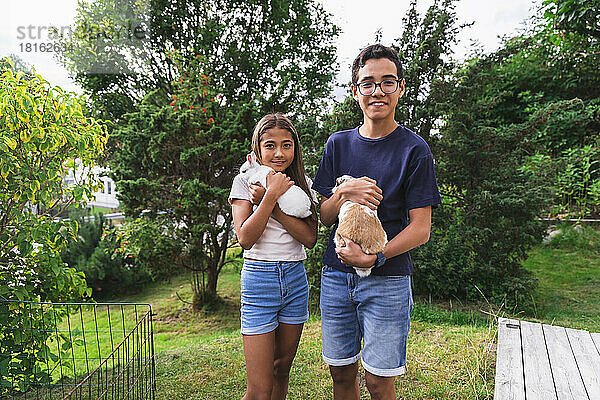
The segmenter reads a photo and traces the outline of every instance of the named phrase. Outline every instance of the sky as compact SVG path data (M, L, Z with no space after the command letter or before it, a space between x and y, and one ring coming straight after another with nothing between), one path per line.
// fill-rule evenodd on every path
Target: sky
M54 26L66 29L71 26L76 12L77 0L3 0L3 11L0 15L0 56L14 54L35 67L37 72L54 85L58 85L67 90L81 91L69 77L67 72L55 59L52 52L41 51L40 44L49 42L48 38L49 34L47 27ZM333 20L342 30L337 42L340 71L336 80L341 86L350 82L350 64L362 47L375 42L375 31L382 30L382 44L389 45L402 34L402 20L409 6L410 0L316 0L322 4L325 10L333 14ZM473 22L473 26L463 30L460 35L461 43L455 49L455 54L458 59L463 59L468 55L470 42L475 39L485 52L491 52L500 46L500 37L515 35L523 28L524 21L534 13L539 0L459 0L456 9L459 24ZM433 1L427 0L418 0L419 12L424 12ZM343 98L348 88L337 88L334 94L337 99Z

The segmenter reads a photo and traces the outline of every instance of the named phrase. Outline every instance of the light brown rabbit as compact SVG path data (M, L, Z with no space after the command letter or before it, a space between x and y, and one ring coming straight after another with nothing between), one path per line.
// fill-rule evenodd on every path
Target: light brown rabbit
M371 210L369 207L349 201L342 203L338 217L339 223L334 238L334 243L339 247L345 247L345 242L343 237L347 238L358 244L364 253L369 254L375 254L382 251L387 243L387 236L384 230L375 210ZM359 179L346 175L336 178L336 185L332 190L334 193L343 182ZM354 267L359 276L364 277L370 275L372 268L362 268Z

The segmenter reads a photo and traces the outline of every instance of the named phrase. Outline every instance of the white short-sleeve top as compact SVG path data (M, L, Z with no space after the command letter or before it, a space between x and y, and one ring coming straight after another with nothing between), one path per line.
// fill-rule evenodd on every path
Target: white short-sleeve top
M283 225L280 223L271 215L262 234L255 244L250 249L244 250L243 257L251 259L269 261L300 261L306 259L306 254L304 246L289 234ZM230 203L234 199L241 199L251 201L248 182L246 177L242 174L238 174L234 179L228 199ZM310 189L313 201L317 203L316 193L314 190ZM309 189L312 187L312 180L306 177ZM253 211L258 207L253 204Z

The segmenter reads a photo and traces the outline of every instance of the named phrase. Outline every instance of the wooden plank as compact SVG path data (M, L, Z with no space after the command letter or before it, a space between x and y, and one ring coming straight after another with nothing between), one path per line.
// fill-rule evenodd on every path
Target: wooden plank
M565 328L556 326L552 326L543 324L543 329L548 352L558 400L585 400L589 399L585 390L584 385L569 342Z
M521 332L524 373L526 400L556 400L557 398L555 389L543 332L541 324L521 321Z
M495 381L494 400L525 400L525 393L523 375L523 365L521 349L521 344L520 325L518 320L499 318L498 323L498 340Z
M596 349L599 353L600 355L600 333L591 333L591 336L595 344Z
M573 353L589 399L600 399L600 355L597 350L592 338L589 332L581 330L576 330L567 328L566 331Z

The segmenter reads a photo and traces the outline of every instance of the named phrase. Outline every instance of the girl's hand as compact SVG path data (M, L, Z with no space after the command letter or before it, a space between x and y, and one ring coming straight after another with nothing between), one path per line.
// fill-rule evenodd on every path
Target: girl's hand
M252 204L256 205L260 204L261 201L265 194L266 190L263 186L258 183L254 184L250 184L249 186L249 190Z
M280 172L275 172L271 171L267 176L267 185L266 194L273 196L276 200L290 188L294 185L294 181L284 174Z

